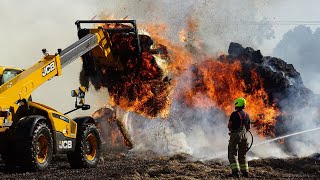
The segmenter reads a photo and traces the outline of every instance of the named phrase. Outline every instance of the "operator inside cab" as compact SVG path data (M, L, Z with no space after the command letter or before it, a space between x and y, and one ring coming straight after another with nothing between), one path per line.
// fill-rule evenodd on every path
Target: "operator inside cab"
M236 178L240 178L240 171L243 176L248 178L249 176L249 170L248 163L246 158L246 154L248 150L249 145L247 135L247 131L249 131L250 127L250 123L251 123L249 115L243 110L246 106L246 101L245 99L241 97L242 98L238 98L234 101L235 111L230 115L230 119L228 125L229 132L230 138L228 148L228 158L230 163L230 167L232 171L232 176Z

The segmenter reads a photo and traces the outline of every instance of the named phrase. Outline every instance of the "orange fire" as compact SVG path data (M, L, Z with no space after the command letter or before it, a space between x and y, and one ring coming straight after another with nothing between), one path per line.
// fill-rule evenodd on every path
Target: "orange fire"
M181 92L175 96L177 100L196 108L204 108L208 109L213 108L218 108L222 110L228 115L234 110L233 100L239 97L243 97L247 100L247 104L246 110L250 116L257 133L261 135L269 135L274 136L274 127L276 122L276 118L280 113L273 103L269 101L269 97L263 86L263 80L255 70L251 69L248 77L241 76L243 70L240 61L229 62L225 56L221 56L222 60L218 60L210 58L205 53L201 53L201 47L193 35L197 28L197 24L195 20L189 17L187 25L187 30L182 30L178 32L178 35L180 42L185 43L191 40L196 45L195 49L189 49L187 45L185 47L172 42L171 40L164 38L164 36L167 32L167 26L163 24L159 25L151 24L144 25L143 28L147 30L155 42L165 45L169 51L170 59L169 70L178 78L186 70L195 68L198 71L193 73L192 87L184 87L185 91ZM172 84L177 85L178 81ZM248 83L245 79L249 79Z
M233 101L239 97L244 97L247 101L246 111L250 114L251 119L258 133L264 135L273 135L274 133L273 128L275 124L275 118L279 115L279 111L274 106L269 104L269 97L263 87L263 82L261 78L254 70L251 70L250 75L248 82L246 83L245 79L241 75L242 69L240 61L230 62L226 59L221 61L210 59L203 62L197 65L195 65L192 78L193 83L192 88L188 87L184 87L188 90L182 92L178 97L190 106L198 108L204 108L208 109L217 107L225 112L229 115L234 110Z
M141 27L148 32L154 41L155 45L156 46L160 45L164 45L170 52L169 71L175 75L179 75L190 67L192 59L192 54L185 49L186 48L173 42L169 39L165 38L164 36L167 32L167 26L164 24L145 24L143 25L139 25L139 27ZM184 35L187 35L182 33L181 34L181 38L188 38Z
M152 39L147 35L139 34L140 43L138 47L137 35L132 32L129 33L121 31L114 31L109 33L112 45L111 49L113 56L113 62L108 63L95 62L94 66L94 70L102 73L95 73L87 69L91 68L83 66L86 71L87 68L86 74L83 78L82 84L89 86L88 79L96 89L100 89L102 87L106 87L109 93L111 105L118 106L128 111L133 111L148 117L156 117L160 115L163 117L167 116L170 105L169 94L170 96L170 79L165 72L167 72L166 67L168 63L166 62L169 58L165 47L160 44L153 44ZM113 23L114 24L106 23L98 25L105 28L130 29L131 25L129 24Z
M161 24L152 24L138 25L138 27L147 31L154 42L153 49L165 47L170 56L158 54L168 62L167 70L177 78L183 73L193 68L192 75L190 81L193 87L185 87L183 91L178 92L177 99L175 99L195 108L219 108L228 115L234 110L233 104L234 98L243 97L247 100L247 104L246 110L249 114L258 134L265 135L274 135L275 118L279 115L279 110L270 102L269 97L263 86L263 80L253 68L249 70L248 77L244 77L241 62L237 61L231 62L225 57L221 60L217 60L210 58L206 54L201 51L201 47L192 34L198 29L196 22L190 18L187 25L187 29L177 32L178 42L174 42L170 39L164 37L167 32L168 26ZM140 77L136 76L128 76L129 81L125 81L122 94L118 94L119 87L113 90L108 88L111 95L110 100L111 104L119 106L128 111L133 111L150 117L154 117L160 114L164 116L168 114L171 102L168 98L172 92L170 92L178 83L174 77L171 83L171 87L159 88L164 92L155 94L154 87L166 86L165 83L152 83L155 81L141 81ZM154 59L153 55L157 55L157 52L149 51L142 51L142 57L143 61L141 65L144 70L138 75L156 79L158 70L154 63L152 63ZM128 94L130 89L134 89L135 95L135 99L126 97L124 94ZM190 48L189 44L180 45L187 42L191 39L195 47ZM132 61L129 59L127 64L129 69L136 67L129 63ZM138 84L139 88L135 88Z

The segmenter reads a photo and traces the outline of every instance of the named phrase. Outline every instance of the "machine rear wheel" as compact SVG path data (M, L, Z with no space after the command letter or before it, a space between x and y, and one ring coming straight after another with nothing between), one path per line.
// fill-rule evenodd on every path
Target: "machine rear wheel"
M77 137L75 151L70 153L69 152L67 156L71 167L74 168L87 168L96 167L100 158L101 152L101 142L100 135L98 130L94 124L85 124L78 128Z

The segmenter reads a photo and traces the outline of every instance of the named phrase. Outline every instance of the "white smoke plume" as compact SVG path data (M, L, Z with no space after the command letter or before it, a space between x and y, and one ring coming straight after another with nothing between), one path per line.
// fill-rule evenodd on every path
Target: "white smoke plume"
M300 73L305 86L311 89L315 94L308 99L308 104L304 105L304 107L298 110L292 109L292 104L284 103L283 102L282 107L292 112L292 120L286 125L290 132L296 132L320 127L319 99L320 87L319 83L320 77L320 73L318 69L320 54L319 50L320 42L320 28L313 30L311 28L304 25L300 25L284 34L283 38L274 49L274 55L283 59L289 63L292 63L297 70ZM319 141L316 140L320 133L319 130L311 133L308 133L290 138L288 142L288 148L291 149L293 154L300 156L305 156L319 151L320 145ZM300 103L300 100L295 97L289 97L290 101L293 102Z
M260 2L249 0L227 0L223 1L217 0L178 0L180 1L164 0L153 1L147 0L133 0L129 1L123 0L119 0L116 4L112 4L111 1L106 1L104 15L113 15L116 17L128 17L130 19L136 19L140 23L163 23L167 24L167 30L163 35L172 40L178 42L178 32L187 27L187 21L190 17L197 21L197 31L192 35L196 36L202 45L203 50L212 54L220 53L221 52L226 51L230 42L238 42L246 46L256 47L265 39L269 39L274 37L274 32L270 23L264 19L258 16L258 8L263 8L263 4Z
M293 118L287 126L288 130L292 132L298 132L312 129L316 128L320 128L320 118L319 107L318 107L307 106L293 113ZM306 156L319 152L320 144L320 142L316 139L318 138L320 134L320 130L319 130L312 132L303 134L289 138L288 141L287 145L292 154L302 157L302 156Z
M130 121L131 125L131 132L134 144L135 144L135 150L146 150L148 149L163 154L187 153L199 158L207 158L206 155L218 153L226 149L228 140L228 133L226 127L225 114L218 110L199 110L191 109L180 104L174 104L171 109L171 115L169 119L158 119L154 120L144 119L136 115L132 114Z
M283 38L277 45L274 49L273 54L277 57L281 58L294 65L296 69L300 72L305 85L307 87L311 89L316 93L320 94L320 83L319 85L320 77L320 72L318 68L320 64L320 53L319 49L320 43L320 28L313 30L311 28L304 25L300 25L291 30L284 34Z

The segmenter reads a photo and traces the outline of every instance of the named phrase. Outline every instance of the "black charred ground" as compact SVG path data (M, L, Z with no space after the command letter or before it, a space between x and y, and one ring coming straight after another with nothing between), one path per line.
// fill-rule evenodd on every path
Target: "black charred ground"
M206 162L192 160L191 156L184 154L179 154L171 156L163 156L150 152L140 152L139 154L122 152L123 153L115 152L111 153L109 152L104 154L97 168L85 169L71 169L65 156L58 156L53 159L53 163L44 172L25 172L17 170L13 170L5 167L1 162L0 167L0 176L4 179L231 179L227 177L231 172L227 163L219 160L204 161ZM311 157L305 158L279 159L272 158L257 160L253 160L249 162L250 170L250 179L318 179L320 172L320 161Z

